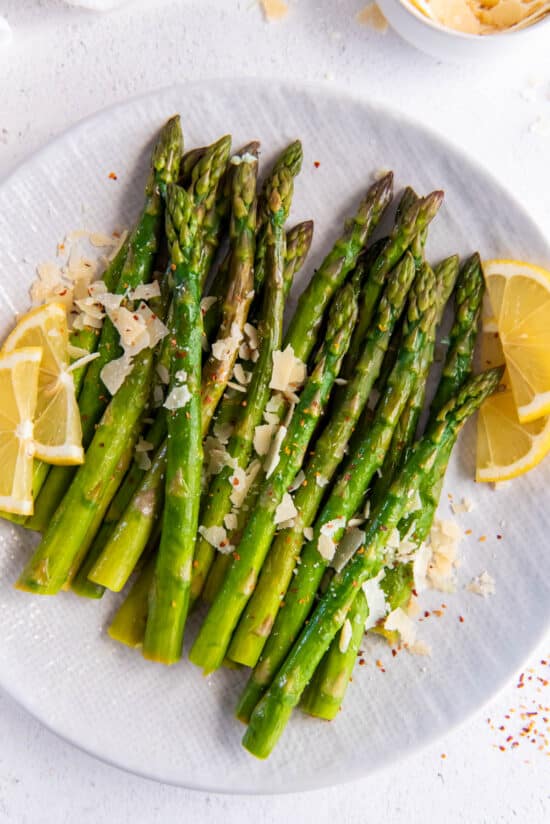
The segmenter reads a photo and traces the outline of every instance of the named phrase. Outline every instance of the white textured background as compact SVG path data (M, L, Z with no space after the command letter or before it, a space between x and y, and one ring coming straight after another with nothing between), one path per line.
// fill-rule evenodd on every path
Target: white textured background
M0 9L14 28L13 46L0 53L0 176L42 143L84 115L128 96L188 78L231 76L272 76L313 80L346 88L405 111L449 137L493 171L522 201L544 230L550 227L548 184L550 139L530 130L534 123L550 119L550 57L532 55L502 67L444 66L415 52L389 32L385 36L358 26L354 19L362 0L290 0L291 14L284 23L266 25L253 0L187 0L134 4L105 16L66 8L60 1L1 0ZM548 678L549 638L526 672L522 690L512 685L490 708L428 750L382 774L348 786L306 795L261 799L232 798L191 793L146 782L106 767L59 741L8 700L0 695L0 821L19 822L170 822L174 821L274 822L283 821L402 822L544 822L550 817L550 750L516 734L531 719L520 720L520 712L533 712L550 704L550 688L540 681ZM540 709L534 725L542 733L550 714ZM510 733L521 743L513 751L506 739Z

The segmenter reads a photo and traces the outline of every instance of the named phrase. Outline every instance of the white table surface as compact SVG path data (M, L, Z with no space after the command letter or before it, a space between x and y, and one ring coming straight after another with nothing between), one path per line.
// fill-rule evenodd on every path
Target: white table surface
M82 117L112 103L178 80L235 76L283 77L313 80L382 101L423 121L461 146L512 189L544 230L550 231L549 163L550 139L531 130L537 119L550 119L550 56L532 55L504 66L449 66L420 55L390 32L382 34L358 25L354 17L364 4L358 0L290 0L291 13L283 23L266 24L254 0L160 0L134 3L106 15L68 8L59 0L1 0L0 9L15 30L13 44L0 53L0 178L47 140ZM59 740L0 692L0 821L36 824L103 821L138 824L179 821L270 822L439 822L541 822L550 820L550 748L518 733L531 718L520 713L540 711L534 719L537 732L544 734L550 691L541 681L549 679L550 642L550 637L527 665L523 689L514 684L468 722L426 750L387 771L353 784L308 794L262 798L250 798L200 794L149 782L106 766ZM521 743L513 749L506 740L510 733Z

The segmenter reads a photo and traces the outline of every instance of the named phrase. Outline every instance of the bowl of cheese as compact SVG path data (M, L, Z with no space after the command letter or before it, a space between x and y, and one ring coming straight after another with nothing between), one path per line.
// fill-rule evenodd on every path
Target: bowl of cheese
M548 47L550 36L550 0L377 0L379 6L393 28L406 40L426 53L443 60L458 61L487 57L506 56L520 57L524 48Z

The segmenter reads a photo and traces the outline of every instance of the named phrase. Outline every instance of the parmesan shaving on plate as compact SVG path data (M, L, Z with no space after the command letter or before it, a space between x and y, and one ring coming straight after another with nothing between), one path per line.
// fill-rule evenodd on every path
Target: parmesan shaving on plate
M391 612L387 617L384 623L384 628L389 632L394 631L398 632L402 643L406 646L410 646L414 644L416 640L416 625L403 609L399 607Z
M259 337L257 329L251 323L246 323L244 326L244 334L245 338L239 348L239 357L244 360L250 360L255 363L259 357L259 353L258 349L259 345Z
M219 526L212 526L207 528L201 525L198 529L199 534L212 546L218 550L221 554L228 554L234 550L234 546L230 544L227 535L226 528Z
M369 609L369 613L365 625L365 630L371 629L383 618L387 615L388 610L385 593L380 584L385 575L385 570L383 569L373 578L368 580L362 585L362 589L366 598Z
M352 637L352 626L349 618L346 618L340 632L338 646L339 646L339 650L342 654L346 653L349 647Z
M280 460L280 449L287 432L287 427L280 425L272 440L271 446L264 462L264 468L267 480L273 474Z
M204 457L204 464L207 478L218 474L224 466L231 466L230 462L231 458L218 438L210 436L205 438L203 445Z
M472 501L463 497L461 503L451 502L451 508L454 514L459 514L471 512L474 508Z
M298 513L291 496L287 491L283 496L283 497L275 512L274 523L278 525L283 523L295 517Z
M315 481L317 486L321 488L323 488L327 486L329 482L330 481L319 473L316 473Z
M466 588L471 592L481 596L486 597L495 594L495 581L489 574L487 571L483 571L478 577L474 578Z
M233 375L236 380L243 386L247 386L250 382L252 377L252 372L246 371L240 363L236 363L233 371Z
M158 281L154 281L150 283L138 285L128 296L130 300L141 300L146 301L156 297L160 297L161 293L160 289L160 285Z
M429 587L445 592L452 592L456 590L455 573L458 562L457 552L462 535L461 528L452 520L442 520L435 517L427 544L416 552L413 567L416 591L421 591Z
M283 0L260 0L261 5L266 19L270 22L281 20L287 16L288 12L288 4Z
M344 517L340 517L328 522L321 527L317 548L319 553L326 561L331 562L334 557L336 550L336 544L334 537L339 530L343 529L346 525L346 521Z
M292 492L296 490L301 486L305 479L305 473L301 469L295 477L290 487L289 488L289 492Z
M228 423L222 423L216 421L213 426L213 434L218 440L221 444L227 444L233 432L233 428L232 424Z
M269 387L280 392L294 394L296 390L300 388L305 380L307 373L307 367L301 360L294 355L294 350L290 344L283 350L277 350L272 353L273 368Z
M308 541L314 540L313 539L314 535L314 531L312 527L304 527L303 532L304 538Z
M373 2L364 7L357 15L357 21L361 24L367 26L380 33L385 33L389 27L386 19L376 3Z

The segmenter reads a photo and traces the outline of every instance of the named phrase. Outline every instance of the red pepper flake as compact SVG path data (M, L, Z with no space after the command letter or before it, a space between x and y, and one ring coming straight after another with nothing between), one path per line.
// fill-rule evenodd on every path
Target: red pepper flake
M112 171L108 174L109 179L117 181L116 180L118 179L116 174Z
M435 609L431 611L435 616L439 618L443 616L443 614L444 614L442 610Z
M431 613L430 612L426 610L424 613L424 617L427 618L429 617Z
M360 658L359 663L360 666L364 666L365 664L365 660L364 658Z
M233 552L232 555L235 561L240 561L240 556L237 552Z
M320 165L320 161L314 161L313 164L315 168L319 168L321 164Z
M496 536L497 540L502 540L502 536L503 537L501 534L497 534Z
M461 614L458 619L460 623L464 623L464 618Z
M397 655L397 650L394 648L392 648L391 653L392 653L392 657L396 657Z
M479 542L485 542L487 539L485 535L483 535L478 538Z
M442 758L440 759L446 759L447 757L448 756L444 753L442 753L440 757Z
M466 535L470 535L472 534L472 530L470 529L466 529L465 532Z

